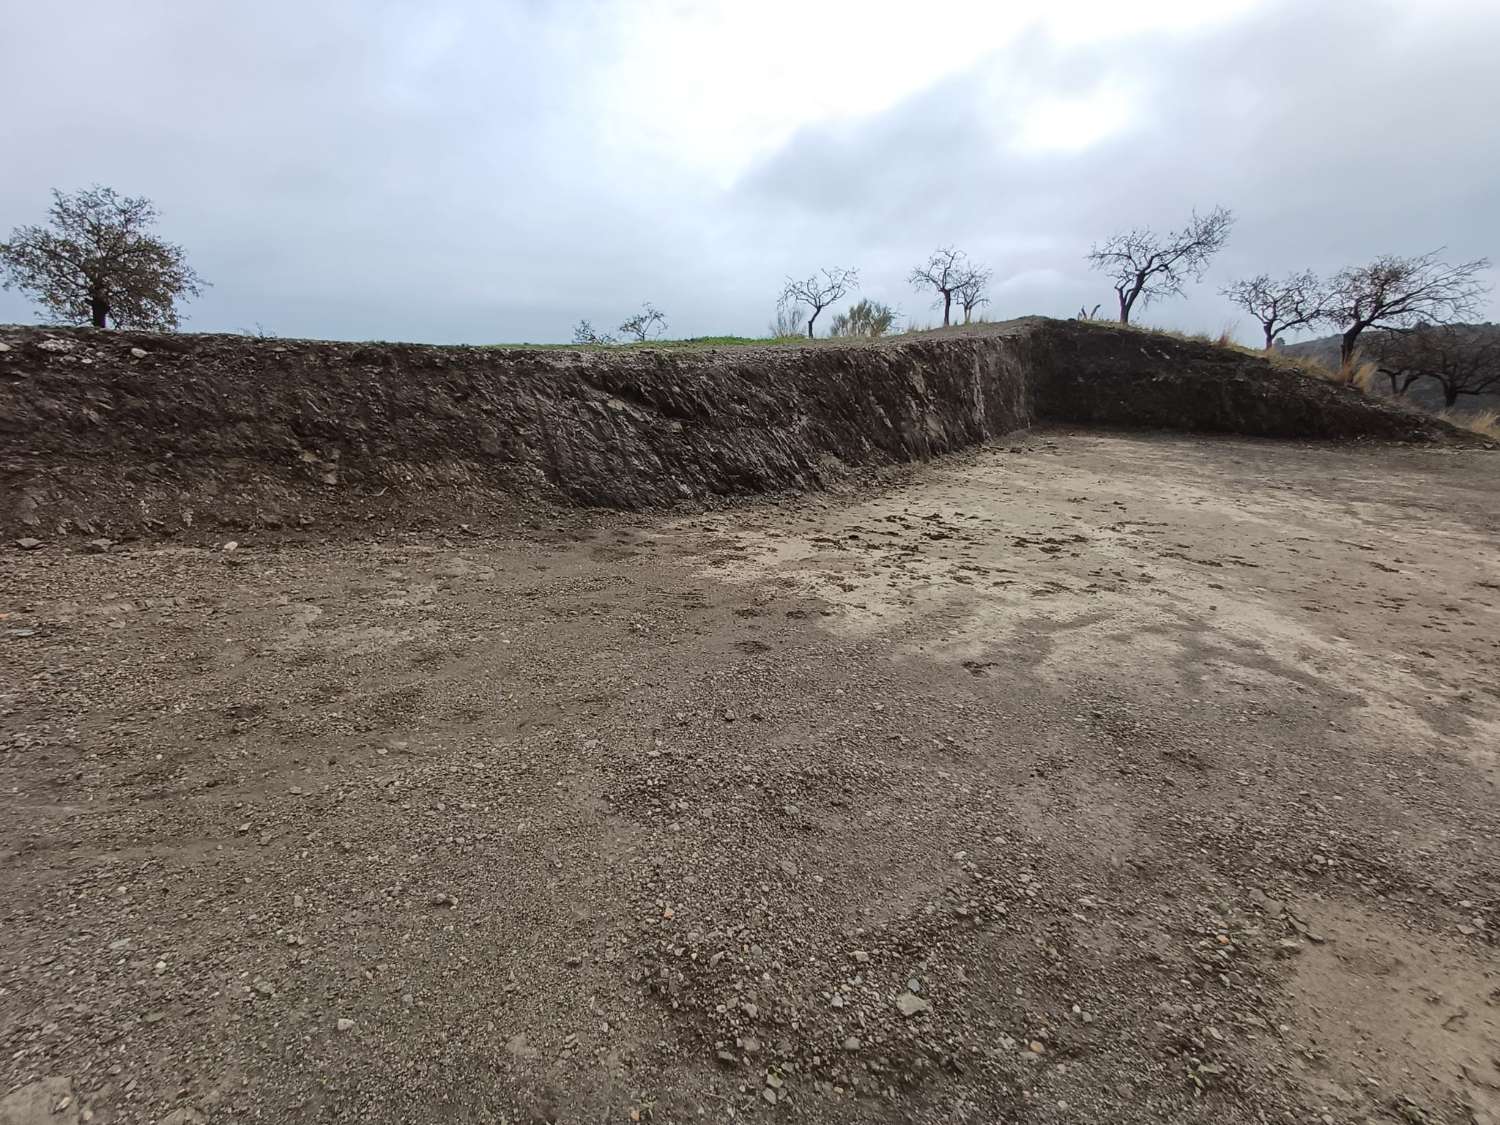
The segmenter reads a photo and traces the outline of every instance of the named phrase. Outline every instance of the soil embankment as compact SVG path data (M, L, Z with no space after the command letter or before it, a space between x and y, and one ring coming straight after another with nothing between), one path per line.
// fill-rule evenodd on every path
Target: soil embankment
M861 345L589 351L336 343L205 335L172 336L37 328L0 328L0 535L128 535L173 533L196 526L275 528L375 519L400 523L480 521L532 498L632 510L727 496L825 487L853 470L926 460L1044 421L1317 439L1445 440L1458 432L1427 418L1231 350L1102 326L1036 319Z

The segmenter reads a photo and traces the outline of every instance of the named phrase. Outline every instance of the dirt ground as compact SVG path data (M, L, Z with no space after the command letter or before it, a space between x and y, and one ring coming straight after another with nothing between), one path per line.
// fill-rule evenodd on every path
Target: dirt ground
M1500 454L1041 432L897 476L858 494L770 500L694 516L565 515L503 537L391 534L319 544L242 541L236 549L138 542L97 555L55 544L0 551L0 1097L0 1122L396 1121L1261 1122L1500 1123Z

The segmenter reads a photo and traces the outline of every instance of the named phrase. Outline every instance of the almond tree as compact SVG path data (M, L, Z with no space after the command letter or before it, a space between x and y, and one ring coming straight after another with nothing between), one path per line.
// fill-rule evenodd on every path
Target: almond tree
M1361 333L1370 328L1403 329L1425 323L1439 325L1475 318L1482 298L1490 289L1479 275L1491 265L1485 257L1453 266L1438 260L1440 250L1413 257L1381 256L1368 265L1342 270L1331 282L1323 318L1341 330L1341 363L1351 362Z
M963 321L966 325L971 322L972 315L979 307L991 303L986 290L993 275L991 270L977 268L972 269L968 277L964 279L955 292L955 296L963 311Z
M1460 396L1482 394L1500 390L1500 330L1488 325L1462 325L1436 326L1423 324L1407 331L1383 331L1378 333L1375 361L1380 372L1390 380L1394 394L1402 394L1420 378L1431 378L1441 387L1446 407L1453 407Z
M58 322L155 330L174 330L179 326L178 302L201 293L204 283L186 263L183 249L148 233L159 217L153 204L145 198L118 196L112 189L96 185L73 196L54 190L48 226L17 227L8 242L0 243L0 263L6 271L5 287L26 291Z
M814 274L805 280L788 279L778 302L778 309L785 310L793 308L798 304L806 304L810 309L807 324L808 338L814 338L814 324L820 312L849 293L858 289L858 270L834 268L820 271L821 275Z
M658 337L666 330L667 322L664 314L647 301L640 312L626 319L617 329L623 335L633 336L640 343L644 343L654 337Z
M1278 335L1299 328L1307 328L1323 320L1325 315L1326 294L1316 275L1309 270L1290 274L1285 279L1275 280L1264 274L1233 283L1220 292L1255 318L1264 330L1265 350L1271 351Z
M1119 303L1119 323L1128 324L1137 302L1143 307L1154 300L1169 296L1181 296L1186 280L1199 280L1211 259L1226 242L1234 221L1232 213L1223 207L1217 207L1204 217L1194 212L1188 226L1163 236L1143 227L1112 236L1101 245L1096 244L1086 256L1092 267L1106 273L1114 283Z
M909 278L911 284L916 290L931 289L934 294L934 307L941 306L943 310L943 324L946 328L951 322L951 309L956 297L965 309L965 322L974 308L986 300L981 294L991 275L972 264L964 252L949 245L934 251L925 264L914 268Z

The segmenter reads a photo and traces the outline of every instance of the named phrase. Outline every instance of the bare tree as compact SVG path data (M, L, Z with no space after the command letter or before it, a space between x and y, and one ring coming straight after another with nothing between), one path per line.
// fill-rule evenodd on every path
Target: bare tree
M955 292L955 296L963 311L963 321L966 325L971 322L972 316L976 309L991 302L986 291L993 275L991 270L975 267L960 284Z
M644 343L653 338L658 337L666 330L667 322L664 314L647 301L640 312L628 318L616 330L624 335L634 336L637 342Z
M824 269L804 280L787 279L785 287L779 299L778 308L783 311L803 303L810 307L807 323L808 338L814 338L814 324L822 310L858 288L858 271L854 269Z
M1265 350L1272 350L1278 335L1299 328L1308 328L1324 319L1327 296L1318 278L1312 271L1301 271L1277 281L1264 274L1236 282L1221 290L1221 294L1250 313L1263 328Z
M1101 305L1097 302L1091 310L1084 306L1080 306L1080 310L1074 319L1081 321L1090 321L1099 319L1098 315Z
M590 320L582 319L575 328L573 338L574 344L603 346L612 345L617 342L615 338L608 334L602 334L593 329Z
M847 312L836 315L832 321L829 335L835 337L854 337L873 338L882 336L889 332L895 322L896 314L892 308L882 302L864 299L850 307Z
M967 290L972 292L974 302L965 308L968 313L977 305L990 276L989 272L978 270L961 250L948 246L934 251L925 264L914 268L909 278L911 284L916 290L931 289L934 294L934 307L943 307L943 326L949 326L951 322L951 308L956 297Z
M1140 228L1111 236L1102 246L1096 244L1087 256L1092 268L1106 273L1114 283L1119 302L1119 322L1126 325L1137 302L1144 306L1159 298L1182 295L1185 281L1200 279L1213 255L1225 244L1234 221L1232 213L1223 207L1215 207L1207 216L1200 216L1194 211L1187 227L1162 236L1148 229Z
M1500 329L1487 325L1459 325L1439 326L1423 324L1407 330L1378 332L1373 358L1380 373L1388 377L1394 394L1403 394L1420 378L1430 378L1441 386L1446 407L1453 407L1460 396L1482 394L1500 390Z
M1480 300L1490 289L1478 275L1490 266L1489 260L1482 258L1452 266L1437 259L1442 249L1413 257L1383 255L1370 264L1341 271L1331 282L1324 319L1341 330L1341 363L1351 362L1361 333L1368 328L1404 329L1423 323L1439 325L1472 318L1479 312Z
M204 283L186 263L183 249L147 233L159 217L153 204L145 198L118 196L112 189L96 185L71 196L54 190L48 225L15 228L8 243L0 243L0 263L6 268L5 288L15 287L29 293L58 322L172 331L179 326L177 302L201 293Z

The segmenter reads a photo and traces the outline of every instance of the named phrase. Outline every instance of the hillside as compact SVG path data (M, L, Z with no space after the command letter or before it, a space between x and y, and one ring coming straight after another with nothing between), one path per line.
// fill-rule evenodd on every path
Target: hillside
M1331 368L1338 368L1340 353L1340 335L1334 334L1287 345L1283 350L1288 355L1313 359ZM1443 410L1445 406L1440 388L1429 380L1420 380L1409 389L1405 397L1421 409L1435 412ZM1463 411L1475 411L1483 409L1500 409L1500 393L1461 396L1455 409ZM1500 324L1480 323L1453 326L1460 329L1476 333L1500 335ZM1387 380L1381 379L1371 389L1389 397L1391 388Z

